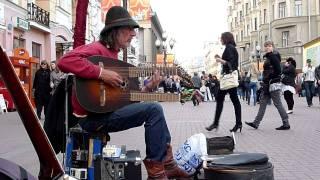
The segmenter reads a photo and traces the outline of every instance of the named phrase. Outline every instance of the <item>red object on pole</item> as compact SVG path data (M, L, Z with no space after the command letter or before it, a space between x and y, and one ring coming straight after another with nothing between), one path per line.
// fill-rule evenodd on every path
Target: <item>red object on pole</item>
M78 0L77 3L76 12L76 16L74 32L74 36L73 37L74 41L73 48L75 49L77 47L85 44L86 23L87 17L87 12L89 1L90 0Z

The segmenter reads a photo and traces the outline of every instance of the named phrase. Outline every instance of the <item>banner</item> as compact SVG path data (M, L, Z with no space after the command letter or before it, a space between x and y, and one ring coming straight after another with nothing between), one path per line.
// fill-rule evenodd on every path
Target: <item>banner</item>
M157 54L156 59L156 64L164 64L164 55L162 54Z
M151 11L150 4L149 0L130 0L129 8L129 12L131 16L132 16L134 20L138 21L139 25L148 24L150 24L151 15Z
M173 65L175 57L174 54L167 54L166 61L167 64L169 65Z
M320 64L320 38L317 38L305 44L304 43L303 50L303 58L302 63L303 61L303 67L306 66L306 59L311 59L311 62L312 66L316 66Z
M105 18L106 14L111 7L114 6L121 6L121 0L101 0L101 19L103 24L105 24Z

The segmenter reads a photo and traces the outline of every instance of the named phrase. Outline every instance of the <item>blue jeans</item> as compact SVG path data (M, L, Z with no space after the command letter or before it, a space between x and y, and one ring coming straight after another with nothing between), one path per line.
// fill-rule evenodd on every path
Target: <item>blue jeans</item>
M256 97L257 91L257 82L250 82L249 87L248 102L248 104L250 104L251 90L252 89L254 104L255 106L257 101L257 95Z
M144 123L145 131L146 155L146 159L149 159L160 162L163 161L166 155L167 143L171 143L171 137L169 132L161 105L157 103L133 103L135 104L128 105L111 113L103 114L89 114L86 120L80 122L81 127L86 130L90 132L98 131L107 133L110 132L114 132L123 131L132 128L142 126Z
M315 88L314 81L304 81L304 84L306 95L307 104L310 105L312 105L312 100L315 93Z

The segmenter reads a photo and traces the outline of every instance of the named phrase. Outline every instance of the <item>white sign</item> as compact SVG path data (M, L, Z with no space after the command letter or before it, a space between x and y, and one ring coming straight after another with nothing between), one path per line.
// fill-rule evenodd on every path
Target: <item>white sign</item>
M5 25L5 19L4 10L4 6L1 2L0 4L0 23L1 25Z

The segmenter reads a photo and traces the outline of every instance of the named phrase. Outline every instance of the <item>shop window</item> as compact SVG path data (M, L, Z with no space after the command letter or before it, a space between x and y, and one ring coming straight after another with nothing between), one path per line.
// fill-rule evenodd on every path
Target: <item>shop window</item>
M36 58L36 59L40 60L40 58L41 52L40 54L41 50L41 44L40 44L33 42L32 43L32 57Z

